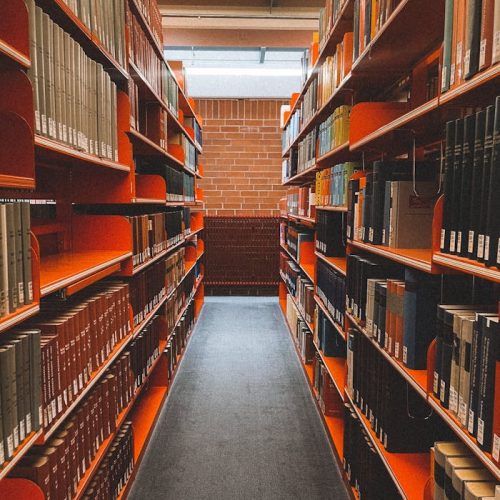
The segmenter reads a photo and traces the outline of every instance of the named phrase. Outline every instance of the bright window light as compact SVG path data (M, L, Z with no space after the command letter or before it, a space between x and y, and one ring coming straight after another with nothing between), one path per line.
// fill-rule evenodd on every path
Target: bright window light
M185 70L188 75L211 76L262 76L266 77L279 76L301 76L301 68L288 69L272 68L237 68L223 67L215 68L194 67L186 66Z

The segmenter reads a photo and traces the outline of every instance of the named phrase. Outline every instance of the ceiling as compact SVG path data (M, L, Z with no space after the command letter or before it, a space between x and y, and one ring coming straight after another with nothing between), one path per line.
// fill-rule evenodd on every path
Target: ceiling
M165 46L228 46L251 47L309 47L313 31L317 30L319 10L326 0L241 0L158 0L163 18Z

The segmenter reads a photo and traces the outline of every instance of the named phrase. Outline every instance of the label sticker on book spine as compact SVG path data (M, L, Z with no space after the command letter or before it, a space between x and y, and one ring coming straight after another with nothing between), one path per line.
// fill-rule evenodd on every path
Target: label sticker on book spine
M474 242L474 231L469 231L468 240L468 252L471 253L473 252Z
M405 346L403 346L403 361L406 365L407 361L407 347Z
M484 421L480 418L478 416L477 431L477 441L481 444L483 444L484 440Z
M478 258L482 259L484 255L484 235L480 234L478 236L478 243L477 254Z
M493 439L492 456L494 460L498 462L500 457L500 437L496 434L495 434Z
M451 231L450 234L450 250L451 252L455 252L455 241L456 235L455 231Z
M462 396L459 399L459 404L458 417L460 421L463 426L466 426L467 410L467 404L462 400Z
M394 348L395 353L395 357L398 358L399 356L399 342L395 342L395 350Z
M488 235L485 236L484 249L484 258L485 260L489 260L490 242L490 236Z
M468 428L468 432L472 434L474 429L474 411L471 409L469 409L469 415Z
M440 249L443 250L444 250L445 240L445 229L442 229L441 232ZM385 244L385 239L384 242Z
M441 380L440 391L440 401L443 402L445 401L445 395L446 385L444 380Z

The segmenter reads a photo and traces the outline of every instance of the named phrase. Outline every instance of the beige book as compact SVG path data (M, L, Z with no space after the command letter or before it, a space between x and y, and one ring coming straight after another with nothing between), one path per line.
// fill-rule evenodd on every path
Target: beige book
M479 469L457 469L452 471L452 485L454 492L454 498L458 498L463 499L465 494L465 485L474 482L493 482L494 480L493 476L486 470L481 468Z
M466 482L464 492L464 500L495 500L495 482Z
M434 500L444 500L445 496L444 495L445 463L447 458L470 456L471 452L463 442L436 442L434 445L434 469L435 473L434 478Z

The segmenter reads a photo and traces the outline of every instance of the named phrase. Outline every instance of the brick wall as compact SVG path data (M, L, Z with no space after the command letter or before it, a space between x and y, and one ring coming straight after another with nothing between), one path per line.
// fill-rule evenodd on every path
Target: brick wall
M239 216L260 215L279 215L278 204L285 191L281 185L281 148L280 107L286 101L276 100L232 99L201 99L195 104L203 119L203 154L201 160L204 171L204 178L199 184L204 190L206 215L235 215Z

